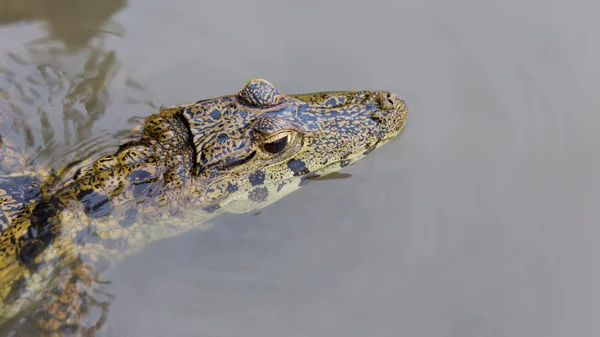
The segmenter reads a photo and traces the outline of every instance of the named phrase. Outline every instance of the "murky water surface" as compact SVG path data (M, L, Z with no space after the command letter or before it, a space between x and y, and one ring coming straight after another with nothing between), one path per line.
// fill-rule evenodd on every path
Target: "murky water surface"
M14 126L0 125L0 133L16 140L40 164L56 168L78 157L113 151L131 127L160 106L188 102L238 91L249 78L264 77L288 93L328 90L385 89L399 93L409 104L409 121L401 137L346 171L352 177L315 182L256 215L228 215L216 219L214 229L158 242L105 275L115 296L108 323L129 329L134 336L471 336L592 336L600 334L597 312L600 305L599 192L600 58L597 38L599 5L591 1L336 1L230 1L226 2L113 0L74 1L0 0L0 93L17 114Z

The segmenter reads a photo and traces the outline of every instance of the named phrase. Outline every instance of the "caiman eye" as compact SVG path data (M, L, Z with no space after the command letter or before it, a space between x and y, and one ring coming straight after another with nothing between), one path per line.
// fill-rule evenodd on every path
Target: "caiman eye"
M271 142L266 143L263 145L263 149L267 152L272 154L276 154L282 152L286 147L291 137L290 135L285 135L287 136L282 137Z

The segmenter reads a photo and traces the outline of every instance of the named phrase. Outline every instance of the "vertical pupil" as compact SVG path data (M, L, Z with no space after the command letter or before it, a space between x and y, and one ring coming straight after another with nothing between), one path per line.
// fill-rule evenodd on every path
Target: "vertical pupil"
M284 137L280 138L272 142L264 144L264 150L270 153L278 153L284 150L288 142L289 135Z

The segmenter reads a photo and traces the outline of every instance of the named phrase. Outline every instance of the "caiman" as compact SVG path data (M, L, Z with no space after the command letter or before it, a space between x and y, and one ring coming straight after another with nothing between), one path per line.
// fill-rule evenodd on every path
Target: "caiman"
M25 324L32 326L43 336L92 336L105 323L109 300L102 290L101 272L155 240L180 234L188 230L201 227L206 220L224 211L245 212L259 209L271 204L314 178L333 172L353 163L397 136L404 126L407 116L406 104L394 93L382 91L329 92L285 95L266 80L254 79L249 81L239 93L166 108L146 118L136 138L119 147L114 153L83 164L62 180L44 174L27 163L20 151L9 139L1 138L0 147L0 213L0 326L14 321L27 312ZM86 315L99 307L101 314L95 321L84 323ZM0 113L0 122L8 117L5 111Z

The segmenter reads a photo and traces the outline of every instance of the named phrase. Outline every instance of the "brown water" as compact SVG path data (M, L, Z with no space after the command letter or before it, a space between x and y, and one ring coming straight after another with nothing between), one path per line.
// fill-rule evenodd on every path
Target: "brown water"
M0 132L9 133L43 165L58 166L76 157L113 150L138 117L153 113L159 107L235 92L251 77L265 77L286 92L379 88L398 92L410 106L409 122L400 138L344 172L352 174L351 178L316 182L256 215L231 215L218 218L213 229L159 242L107 274L115 299L108 322L131 330L134 336L287 336L409 336L413 337L600 336L600 269L598 265L600 224L599 159L600 53L597 36L599 4L591 1L375 1L195 1L87 0L0 0L0 93L18 108L18 123L10 130L0 125Z

